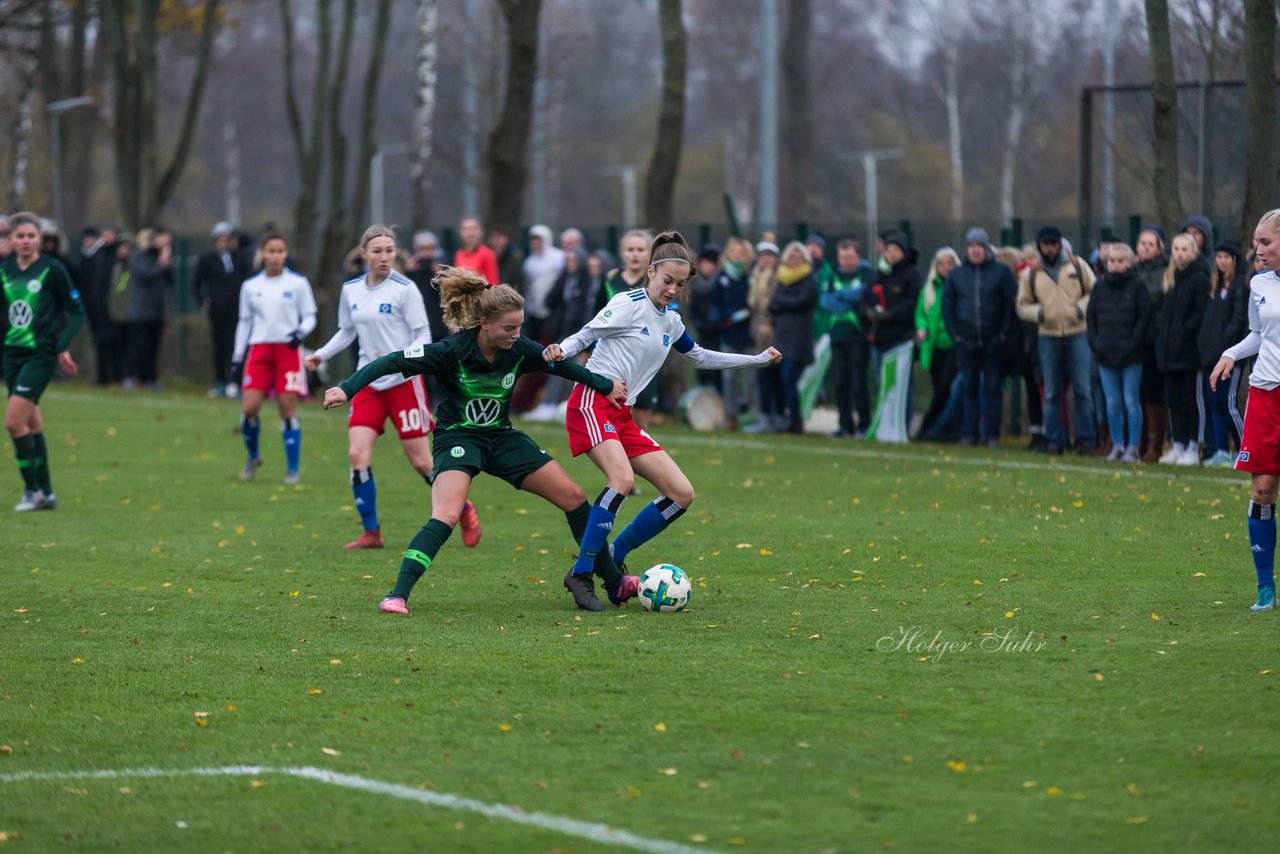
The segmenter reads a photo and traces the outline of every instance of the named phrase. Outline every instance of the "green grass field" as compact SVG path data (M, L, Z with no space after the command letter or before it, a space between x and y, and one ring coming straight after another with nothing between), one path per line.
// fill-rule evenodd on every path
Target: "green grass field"
M386 551L349 554L339 547L359 532L347 479L344 415L305 408L303 485L283 487L280 442L266 417L259 481L241 485L236 403L181 396L91 392L62 385L44 403L60 511L0 515L0 835L15 850L284 850L523 851L686 850L813 852L879 849L1027 851L1264 850L1280 827L1268 785L1279 778L1277 614L1250 614L1254 583L1244 523L1246 479L1230 472L1119 468L1022 452L881 446L808 437L752 439L656 428L701 493L690 512L630 564L677 563L695 579L688 611L650 615L634 605L597 614L578 613L559 581L574 554L562 513L486 477L473 490L486 531L479 549L466 550L455 535L415 592L407 619L377 612L405 544L429 514L428 491L385 437L375 459ZM562 428L531 430L593 497L602 481L589 462L569 460ZM7 499L17 500L21 482L5 450ZM623 522L654 496L652 490L623 507Z

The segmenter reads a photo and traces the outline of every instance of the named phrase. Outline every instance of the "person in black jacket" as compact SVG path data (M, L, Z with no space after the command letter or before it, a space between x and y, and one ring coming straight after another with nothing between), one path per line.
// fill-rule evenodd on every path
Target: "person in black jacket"
M1107 422L1111 433L1112 448L1106 460L1112 462L1138 463L1143 417L1140 394L1143 366L1142 344L1151 318L1150 298L1144 281L1133 268L1136 256L1127 244L1112 243L1103 255L1106 273L1092 293L1086 314L1088 340L1098 367L1106 403Z
M999 447L1002 400L1001 387L1004 346L1016 317L1013 309L1018 289L1011 270L996 259L986 230L973 228L967 232L964 261L950 275L943 293L942 314L948 332L955 344L958 371L963 379L964 427L961 444L975 444L980 439L979 418L980 389L984 403L981 421L981 436L992 447Z
M211 231L212 248L199 257L196 268L193 283L196 301L206 309L210 325L211 347L214 371L214 384L209 393L210 397L234 396L235 391L230 382L230 367L238 317L240 287L249 273L241 254L236 253L232 228L227 222L218 222Z
M1210 369L1216 365L1223 351L1241 340L1248 332L1249 284L1241 258L1240 246L1235 241L1225 240L1217 244L1209 298L1197 339L1201 368ZM1235 462L1229 446L1232 437L1239 448L1243 427L1243 420L1238 403L1239 385L1245 373L1245 366L1236 364L1226 381L1217 383L1216 388L1205 387L1212 424L1212 438L1210 444L1215 452L1205 460L1205 466L1230 467Z
M1197 347L1197 338L1209 295L1210 283L1207 266L1193 236L1179 233L1172 241L1172 261L1165 277L1165 299L1157 322L1156 355L1158 366L1165 376L1172 443L1172 449L1159 459L1160 463L1193 466L1200 464L1197 393L1201 360Z
M1139 235L1136 246L1137 261L1134 270L1146 284L1151 305L1151 319L1143 343L1143 370L1140 394L1144 412L1144 431L1140 443L1140 457L1142 462L1156 462L1163 452L1168 421L1164 378L1158 367L1155 355L1156 320L1161 313L1164 296L1163 279L1170 261L1167 251L1167 239L1164 231L1158 225L1144 229Z
M883 235L884 250L876 282L864 291L860 311L865 327L871 329L869 338L880 360L881 381L877 405L867 437L882 441L905 442L910 421L910 375L912 347L915 339L914 315L920 289L923 283L921 274L915 265L906 235L898 230Z
M793 241L784 248L777 276L777 285L769 299L768 314L773 320L773 345L784 354L780 365L788 418L787 433L804 433L799 390L799 378L804 369L814 358L813 324L819 293L810 253L804 244Z

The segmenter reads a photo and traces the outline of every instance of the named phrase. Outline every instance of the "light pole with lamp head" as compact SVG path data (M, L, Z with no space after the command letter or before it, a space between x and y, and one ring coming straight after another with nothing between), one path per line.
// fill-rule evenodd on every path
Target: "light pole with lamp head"
M53 161L52 176L52 204L54 221L60 227L66 229L63 220L62 168L61 121L63 114L73 109L93 105L93 99L87 95L52 101L46 105L46 112L50 117L50 137Z

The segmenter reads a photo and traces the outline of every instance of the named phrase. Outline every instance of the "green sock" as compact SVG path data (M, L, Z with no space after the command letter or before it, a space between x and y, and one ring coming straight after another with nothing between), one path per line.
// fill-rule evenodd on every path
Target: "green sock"
M37 454L36 444L32 433L21 437L13 438L13 442L18 466L24 482L24 489L29 492L34 492L39 488L36 476L36 465L35 458Z
M34 469L38 488L48 495L53 494L49 469L49 463L47 447L43 433L30 434L34 440L36 457Z
M595 574L608 586L614 586L621 578L621 573L607 547L601 549L596 558L593 569ZM579 507L565 513L566 518L575 541L580 544L587 526L591 505L584 501Z
M408 599L411 590L430 565L441 548L452 532L452 528L440 520L432 518L415 536L406 551L400 567L395 586L388 595Z

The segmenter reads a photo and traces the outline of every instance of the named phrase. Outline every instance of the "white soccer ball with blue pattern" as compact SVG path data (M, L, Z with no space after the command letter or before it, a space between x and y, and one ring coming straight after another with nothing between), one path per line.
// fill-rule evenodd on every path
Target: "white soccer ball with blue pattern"
M638 598L645 610L665 613L682 611L687 605L692 591L689 576L681 569L671 564L658 564L645 571L640 578Z

